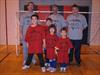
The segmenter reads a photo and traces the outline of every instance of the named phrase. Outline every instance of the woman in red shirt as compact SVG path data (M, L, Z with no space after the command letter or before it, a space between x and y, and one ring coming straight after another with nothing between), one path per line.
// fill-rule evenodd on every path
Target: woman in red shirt
M33 55L36 54L38 56L40 64L42 71L43 72L45 72L44 62L43 55L43 49L44 37L44 33L42 28L39 24L38 26L38 19L39 19L38 15L32 15L31 17L32 21L32 25L30 26L29 27L26 33L25 41L27 42L28 50L28 57L26 62L22 69L26 69L29 68L32 61Z
M55 51L57 55L57 61L60 65L60 70L61 72L65 72L66 70L67 65L68 67L69 59L69 52L70 48L72 48L73 47L71 42L67 36L67 29L65 27L61 29L61 37L59 38L57 43L55 47L56 50Z

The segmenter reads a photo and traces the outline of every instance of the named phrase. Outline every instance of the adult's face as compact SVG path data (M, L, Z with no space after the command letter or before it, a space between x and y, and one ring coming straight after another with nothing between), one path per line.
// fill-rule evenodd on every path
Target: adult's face
M34 7L34 4L33 3L29 3L27 7L28 11L33 11Z
M79 10L77 7L73 7L72 9L72 13L75 14L76 14L80 11Z
M52 8L53 14L57 14L58 10L58 7L57 6L53 6Z

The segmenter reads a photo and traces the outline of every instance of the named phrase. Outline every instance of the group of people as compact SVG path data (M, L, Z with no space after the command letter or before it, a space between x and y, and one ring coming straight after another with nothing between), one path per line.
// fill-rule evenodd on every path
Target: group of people
M73 60L73 52L75 56L76 64L78 66L80 66L81 60L80 56L81 42L83 34L83 31L87 26L86 18L82 15L78 13L79 11L79 7L77 5L73 5L72 8L72 14L69 15L65 21L64 18L62 15L58 14L58 9L57 5L53 5L52 7L52 11L53 11L51 15L46 19L46 25L41 25L40 20L39 22L39 17L38 15L34 13L33 8L34 10L34 4L33 2L29 2L27 6L27 13L22 16L21 21L21 30L22 38L23 50L24 60L22 69L26 69L30 68L30 64L33 63L33 64L37 63L36 59L34 55L38 55L37 56L39 60L40 65L42 72L46 72L47 71L51 72L55 72L58 64L59 64L61 73L62 72L66 72L66 70L69 64L72 64ZM45 57L42 56L45 54Z

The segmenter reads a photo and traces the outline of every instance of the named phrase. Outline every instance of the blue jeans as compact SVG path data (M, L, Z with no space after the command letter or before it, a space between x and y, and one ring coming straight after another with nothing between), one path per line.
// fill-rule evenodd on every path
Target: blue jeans
M28 56L28 50L26 41L22 40L23 49L23 53L24 61L26 61ZM36 61L35 57L33 55L33 61Z
M61 63L60 66L61 67L65 68L69 65L65 63Z
M55 68L56 68L56 59L52 60L49 60L50 66L50 67Z

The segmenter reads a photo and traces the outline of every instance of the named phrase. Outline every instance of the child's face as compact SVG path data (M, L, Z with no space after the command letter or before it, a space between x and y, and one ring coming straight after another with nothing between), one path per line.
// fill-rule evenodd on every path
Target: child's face
M53 23L49 20L47 20L46 23L47 26L49 26Z
M50 33L55 33L55 29L54 28L50 28L49 32L50 30Z
M63 30L62 32L61 30L61 36L67 36L67 32Z
M34 24L38 24L38 20L37 17L32 17L32 23Z

